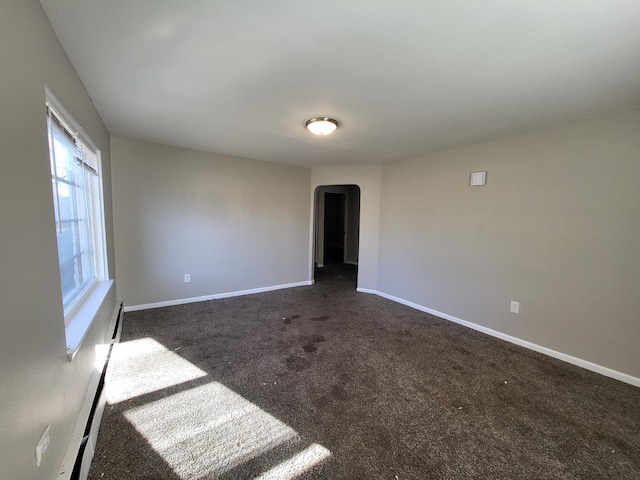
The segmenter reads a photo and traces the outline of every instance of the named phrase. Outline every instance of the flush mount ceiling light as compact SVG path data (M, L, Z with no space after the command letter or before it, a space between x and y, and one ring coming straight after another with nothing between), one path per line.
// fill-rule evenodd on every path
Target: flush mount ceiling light
M336 129L338 125L338 121L332 118L328 117L313 117L306 121L305 125L308 130L314 134L322 136L327 135L331 133Z

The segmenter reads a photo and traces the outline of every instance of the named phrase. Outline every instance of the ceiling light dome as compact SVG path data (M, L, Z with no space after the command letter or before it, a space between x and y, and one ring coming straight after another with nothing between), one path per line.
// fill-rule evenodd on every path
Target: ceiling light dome
M313 117L306 121L305 125L308 130L314 134L322 136L327 135L331 133L336 129L338 125L338 121L332 118L328 117Z

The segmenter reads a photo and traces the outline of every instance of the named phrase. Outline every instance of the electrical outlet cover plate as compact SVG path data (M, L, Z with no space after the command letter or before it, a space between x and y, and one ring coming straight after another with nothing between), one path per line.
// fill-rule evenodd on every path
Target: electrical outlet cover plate
M41 466L42 458L48 447L50 443L50 425L48 425L45 430L43 434L37 444L35 449L36 461L36 467Z
M510 307L510 311L513 313L519 313L519 306L520 306L519 302L513 301L511 301Z

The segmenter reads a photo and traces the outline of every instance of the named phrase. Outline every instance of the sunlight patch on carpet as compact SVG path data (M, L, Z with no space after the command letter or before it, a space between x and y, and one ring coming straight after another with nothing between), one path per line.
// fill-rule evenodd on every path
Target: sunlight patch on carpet
M127 411L124 415L138 431L181 478L198 478L219 475L286 442L299 442L299 436L293 429L220 383L212 382Z
M312 468L319 464L331 455L331 452L323 446L314 443L302 451L257 477L256 480L293 480L308 471Z
M150 337L136 340L114 344L113 355L116 360L107 392L107 402L113 404L170 387L205 376L208 374Z

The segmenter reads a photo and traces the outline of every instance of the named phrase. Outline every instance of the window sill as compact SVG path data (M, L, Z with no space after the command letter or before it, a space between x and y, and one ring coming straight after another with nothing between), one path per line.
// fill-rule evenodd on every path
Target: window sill
M86 335L105 299L113 287L114 281L111 280L97 282L93 287L86 297L77 307L65 329L67 349L67 357L71 361L79 350Z

